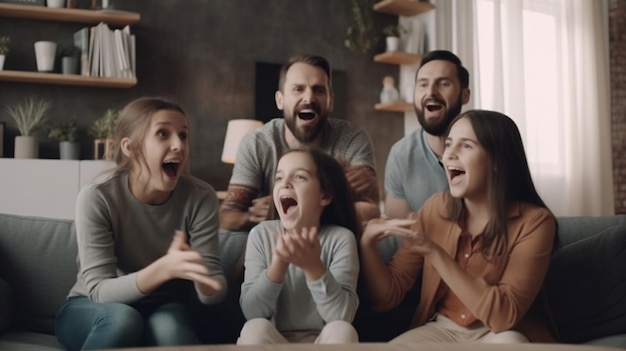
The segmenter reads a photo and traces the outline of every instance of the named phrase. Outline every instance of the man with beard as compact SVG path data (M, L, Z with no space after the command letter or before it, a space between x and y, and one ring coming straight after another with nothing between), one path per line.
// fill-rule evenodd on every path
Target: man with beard
M274 172L279 158L286 151L293 148L312 147L320 149L339 160L343 164L354 195L358 215L362 221L380 216L378 204L380 196L375 172L373 148L370 138L364 130L344 120L328 118L333 108L334 97L331 84L331 67L324 57L309 55L299 55L291 58L288 63L281 68L278 89L275 94L275 101L278 109L283 111L284 118L273 119L260 128L248 134L242 141L237 152L236 161L227 191L227 196L220 208L220 225L222 229L234 231L249 231L253 226L266 219L268 215Z
M415 76L414 107L421 127L409 135L401 139L392 146L386 163L384 184L386 192L385 205L385 216L393 218L406 218L411 212L418 211L427 199L436 193L449 189L445 170L439 160L444 151L445 143L444 135L447 131L450 123L460 112L463 105L470 101L469 74L455 54L444 50L435 50L424 55ZM407 330L419 300L421 283L416 285L406 294L403 303L388 312L374 312L371 306L363 302L355 320L355 325L361 337L361 341L373 341L388 340ZM399 236L391 236L382 243L386 252L394 252L399 246L402 240Z
M455 54L444 50L436 50L425 54L416 73L414 93L414 108L421 126L414 132L395 143L390 151L385 170L385 215L394 218L406 218L410 212L418 211L426 200L435 193L448 189L446 173L439 160L444 151L445 141L444 136L453 118L460 114L462 106L468 102L470 97L469 82L469 73Z

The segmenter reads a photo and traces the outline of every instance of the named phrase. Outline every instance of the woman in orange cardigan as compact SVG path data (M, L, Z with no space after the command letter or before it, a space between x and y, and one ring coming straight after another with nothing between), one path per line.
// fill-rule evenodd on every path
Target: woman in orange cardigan
M395 338L391 342L504 342L553 341L547 326L529 313L540 292L549 263L556 233L556 220L537 193L531 178L520 134L513 120L497 112L474 110L462 114L453 121L448 133L441 161L448 175L449 190L432 196L419 212L404 220L375 219L369 222L361 239L362 271L369 294L377 310L387 310L397 306L421 274L422 284L420 303L412 321L412 329ZM404 236L403 243L387 267L382 261L375 245L390 234Z

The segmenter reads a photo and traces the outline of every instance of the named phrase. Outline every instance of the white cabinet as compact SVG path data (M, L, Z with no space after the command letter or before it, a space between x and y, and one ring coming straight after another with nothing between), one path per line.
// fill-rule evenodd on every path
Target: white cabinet
M51 218L74 219L75 201L81 186L106 170L114 166L114 162L97 160L80 160L15 159L5 158L0 158L0 212L10 214L47 217Z

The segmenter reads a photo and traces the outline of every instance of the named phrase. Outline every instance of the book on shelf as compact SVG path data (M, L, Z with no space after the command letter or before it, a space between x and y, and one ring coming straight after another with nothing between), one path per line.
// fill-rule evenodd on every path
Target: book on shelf
M131 53L131 49L132 47L134 52L134 36L130 34L130 27L126 26L121 30L117 28L114 32L119 64L121 77L124 78L133 78L135 77L133 60L135 52ZM133 39L131 42L131 36Z
M86 76L90 76L89 59L89 47L90 27L85 27L74 33L74 46L78 47L81 51L80 64L80 71L81 75Z
M135 39L134 35L130 34L130 28L128 25L122 29L111 29L106 23L100 23L90 29L92 34L89 39L88 52L88 61L90 65L90 75L96 77L121 78L130 79L135 77Z
M104 77L111 78L117 78L117 56L113 32L106 23L104 24L102 33L103 37L103 53L104 57L103 61L104 65Z
M99 68L99 37L97 34L99 27L95 26L90 28L90 35L89 52L90 72L90 76L98 77L99 73L98 66Z

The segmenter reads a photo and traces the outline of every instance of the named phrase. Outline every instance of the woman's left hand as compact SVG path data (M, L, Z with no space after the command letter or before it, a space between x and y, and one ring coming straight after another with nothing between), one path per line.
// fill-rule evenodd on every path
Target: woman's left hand
M428 238L421 232L414 232L410 235L405 235L404 237L412 251L419 254L423 256L427 256L442 248L437 244Z

